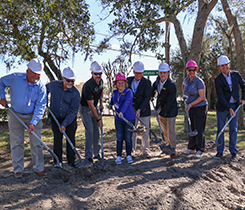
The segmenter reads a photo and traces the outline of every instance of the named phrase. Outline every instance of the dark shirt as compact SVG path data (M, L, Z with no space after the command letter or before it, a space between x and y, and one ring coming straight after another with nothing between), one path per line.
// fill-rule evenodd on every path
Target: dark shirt
M82 106L88 106L87 100L94 100L94 106L96 107L101 96L103 89L103 80L101 79L98 85L93 78L93 77L90 79L83 85L81 98L81 102L80 102Z
M63 85L63 81L59 80L54 80L46 85L47 91L47 96L50 92L51 96L50 101L50 108L51 110L57 118L64 118L64 119L61 125L65 127L73 122L77 115L79 106L80 99L80 95L78 90L73 86L72 88L65 90L64 91Z

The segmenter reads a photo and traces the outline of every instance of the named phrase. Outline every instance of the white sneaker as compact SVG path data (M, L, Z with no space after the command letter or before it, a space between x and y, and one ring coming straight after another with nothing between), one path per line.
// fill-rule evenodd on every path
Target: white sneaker
M117 164L121 164L122 163L121 158L121 156L117 156L115 163Z
M132 159L131 155L128 155L127 158L127 162L129 163L133 163L133 159Z
M202 158L202 153L199 149L199 151L197 151L196 156L196 158Z
M193 154L197 151L188 149L182 152L185 154Z

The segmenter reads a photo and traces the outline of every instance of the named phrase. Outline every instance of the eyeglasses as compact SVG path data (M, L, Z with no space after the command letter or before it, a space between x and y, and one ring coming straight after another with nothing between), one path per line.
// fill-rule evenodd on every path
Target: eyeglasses
M102 75L102 72L97 73L95 72L92 73L97 76L98 75Z
M74 80L70 80L66 78L64 79L69 83L74 83L76 81Z
M189 72L194 71L196 71L195 67L194 69L188 69Z

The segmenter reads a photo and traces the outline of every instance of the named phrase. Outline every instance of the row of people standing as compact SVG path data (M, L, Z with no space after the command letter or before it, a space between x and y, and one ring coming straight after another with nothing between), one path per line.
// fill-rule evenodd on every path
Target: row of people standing
M52 120L52 129L54 133L54 151L62 163L62 131L66 131L75 147L75 133L77 128L76 119L76 114L80 105L79 111L85 127L85 165L92 164L95 158L100 159L99 131L98 127L104 126L97 108L98 102L101 110L103 109L103 82L101 78L103 70L101 65L96 61L91 64L91 69L92 78L85 83L83 87L81 101L78 90L74 87L75 77L74 70L68 67L63 70L62 81L54 81L46 85L49 94L51 92L50 104L50 108L55 114L61 125L60 129ZM174 158L176 145L175 120L177 114L176 87L169 77L169 66L165 63L159 64L159 76L154 83L152 89L150 81L143 77L144 66L142 62L137 61L133 66L135 76L127 79L121 75L120 79L116 78L115 83L117 90L117 100L124 99L127 101L132 101L128 104L129 114L134 111L135 115L129 115L129 120L134 120L137 126L137 116L141 117L148 126L150 119L150 108L149 101L158 90L157 107L160 121L164 132L164 137L168 145L162 147L163 152L169 151ZM44 65L40 59L33 59L27 64L28 68L26 73L15 73L5 76L0 79L0 91L1 97L0 104L7 108L7 102L5 98L5 91L6 87L11 87L11 107L15 112L29 127L28 132L35 131L41 138L42 118L47 102L47 95L45 87L40 81L40 76L43 71ZM218 127L217 134L221 130L227 117L231 116L235 116L229 126L230 134L229 148L232 156L232 160L236 160L237 148L236 150L237 132L237 116L234 112L240 102L239 97L238 85L240 85L242 92L242 99L241 104L244 105L245 101L245 85L244 81L239 73L234 71L230 71L230 60L225 56L221 56L218 60L218 65L221 71L220 75L215 80L215 86L217 94L217 111ZM205 85L201 79L196 76L196 72L198 67L194 61L189 61L186 66L189 76L184 80L183 87L183 97L187 103L187 108L190 114L192 130L198 129L198 135L189 141L188 148L184 153L192 153L197 150L196 156L200 158L205 147L204 131L207 111L207 101L205 98ZM15 177L21 177L24 169L24 128L9 111L10 146ZM30 134L31 152L34 172L40 176L48 176L44 171L44 163L42 149L42 145ZM150 158L149 149L149 131L147 130L143 135L142 148L142 152L145 157ZM131 153L135 154L137 136L133 134L133 141L129 141L127 150L128 162L132 162ZM116 124L117 139L121 144L117 148L117 156L121 155L122 146L122 141L125 136L120 137L119 132L124 133L121 128L120 122ZM67 145L67 156L68 162L71 166L75 166L75 155L70 145ZM215 157L219 158L223 156L224 144L217 148L217 153ZM127 85L130 85L126 97L120 91L125 90ZM224 135L220 135L219 142L224 142ZM121 121L120 116L115 120ZM126 116L121 112L122 116Z

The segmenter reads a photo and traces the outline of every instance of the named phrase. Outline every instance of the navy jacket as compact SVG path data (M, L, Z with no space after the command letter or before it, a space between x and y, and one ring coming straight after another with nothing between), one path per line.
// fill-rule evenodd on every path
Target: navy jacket
M232 80L232 92L231 92L228 84L223 74L221 72L215 79L215 87L217 96L216 105L216 110L221 112L227 110L229 110L231 107L229 103L231 96L236 100L238 106L239 102L240 104L239 89L239 85L240 85L242 93L242 100L245 100L245 81L244 81L238 71L230 71L231 76Z
M139 108L141 110L140 117L146 117L151 115L150 105L151 91L152 93L151 81L143 77L142 77L135 94L134 92L133 105L136 112ZM134 77L129 77L128 79L127 77L128 83L128 88L132 89L131 86L132 82L134 79Z
M163 87L160 93L159 95L158 93L156 109L162 108L159 114L160 116L168 118L175 117L177 116L178 112L176 97L176 92L177 92L175 84L174 84L170 78L169 77L163 86ZM154 97L156 90L157 92L157 87L160 80L160 79L159 75L156 80L153 84L152 97Z

